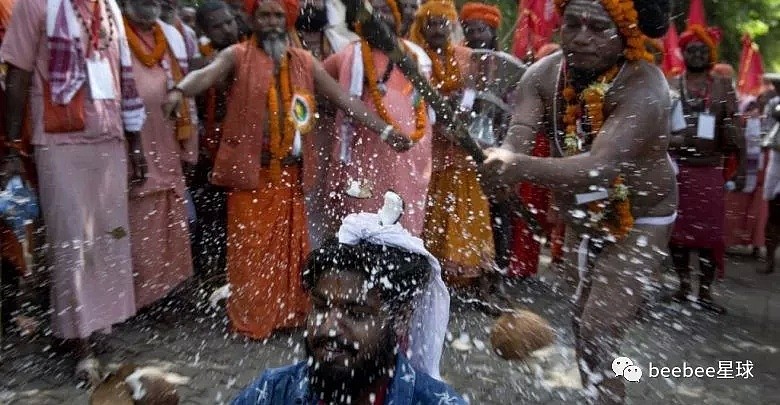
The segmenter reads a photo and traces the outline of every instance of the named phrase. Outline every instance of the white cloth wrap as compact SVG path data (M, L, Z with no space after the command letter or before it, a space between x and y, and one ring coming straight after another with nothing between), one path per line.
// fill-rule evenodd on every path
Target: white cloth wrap
M450 297L442 278L440 262L425 248L422 240L412 235L399 224L387 225L380 225L380 218L378 214L368 213L349 214L344 220L338 232L339 243L349 245L355 245L362 241L374 244L394 247L427 257L431 270L431 276L426 289L418 298L414 306L409 334L410 339L409 360L416 369L426 373L437 379L441 379L439 366L449 319Z
M63 0L47 0L46 31L48 39L55 36L62 38L70 38L74 41L78 41L81 35L80 24L76 16L76 12L69 1ZM105 6L110 8L113 15L116 19L115 24L119 48L120 64L122 68L120 80L125 81L125 75L132 76L132 55L128 44L124 25L121 20L122 14L116 0L106 0ZM135 95L131 100L123 98L122 113L123 123L126 131L139 132L142 128L145 121L146 115L142 101ZM70 102L86 79L86 74L83 70L81 61L76 60L71 68L77 71L71 72L74 77L73 82L69 84L65 81L68 87L60 96L62 99L60 104L66 104ZM64 14L66 32L56 32L59 14L57 10L61 10ZM56 95L64 90L52 88L53 98L57 101ZM123 93L128 90L122 89Z

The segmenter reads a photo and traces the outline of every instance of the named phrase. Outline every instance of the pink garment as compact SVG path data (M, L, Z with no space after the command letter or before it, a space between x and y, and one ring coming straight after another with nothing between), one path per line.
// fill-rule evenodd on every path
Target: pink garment
M670 243L677 246L693 249L706 249L723 250L724 242L723 226L725 218L723 177L722 176L723 167L700 167L679 165L678 184L679 196L678 213Z
M95 331L104 330L134 315L135 309L128 229L126 153L119 100L92 102L88 96L85 102L85 130L77 133L49 134L43 132L42 82L47 78L49 58L46 34L46 0L24 0L17 3L0 52L1 59L23 70L34 71L30 97L36 162L42 211L47 228L46 237L50 249L52 289L52 327L55 335L64 339L86 338ZM114 40L102 56L108 58L113 70L115 94L119 95L119 49ZM104 21L104 28L108 31L108 23ZM82 38L89 37L82 30Z
M189 234L185 209L184 200L173 191L169 190L132 198L129 205L130 219L131 249L132 253L135 290L135 307L139 310L162 298L193 274Z
M727 192L725 198L725 241L726 247L741 245L751 245L755 247L765 247L765 228L768 218L768 202L763 199L764 187L763 183L764 175L764 170L757 172L757 186L751 193L735 192Z
M142 145L148 166L147 178L143 185L131 187L130 194L132 198L164 190L175 190L180 197L184 196L185 185L182 168L182 161L194 164L197 160L197 150L198 140L196 135L191 136L187 142L181 143L176 139L175 128L175 121L163 117L162 106L167 96L167 77L164 69L160 65L149 68L133 57L133 67L137 80L138 90L146 108L146 121L141 134ZM155 43L151 33L142 33L137 33L149 44Z
M348 146L351 152L349 163L340 159L342 144L345 140L341 129L345 121L344 113L339 113L336 118L334 139L328 172L327 194L339 220L350 213L365 212L377 212L383 204L383 195L388 190L393 190L404 198L406 208L400 223L414 235L421 236L424 227L426 197L431 174L431 129L429 121L424 137L407 152L398 153L380 139L379 135L358 124L353 124L351 128L352 136ZM383 98L385 106L401 130L408 135L414 134L415 125L415 113L412 100L413 88L398 68L394 68L386 84L387 92ZM341 85L344 90L349 91L355 45L353 44L325 60L325 68ZM367 199L359 199L347 196L346 191L351 180L370 183L373 196ZM377 78L383 77L388 61L387 56L374 49L373 55ZM364 86L362 100L369 108L374 109L368 89Z
M114 139L123 140L124 136L121 113L120 86L120 64L118 42L115 28L113 40L107 50L100 52L101 56L109 61L113 74L116 99L92 101L89 92L89 84L84 84L88 99L85 103L85 113L86 129L81 132L58 134L45 133L43 121L43 83L48 80L49 68L49 54L46 33L46 10L47 0L27 0L17 2L15 9L0 51L0 59L23 70L34 71L30 93L31 117L33 133L32 141L33 145L73 144L78 143L96 143ZM77 7L77 14L90 15L87 11L88 2L81 2L81 6ZM104 18L103 27L106 32L111 32L108 21ZM88 33L82 28L81 38L89 38ZM84 46L86 52L86 40Z
M130 218L133 261L135 277L136 305L139 309L163 297L178 284L190 277L193 273L189 237L184 201L186 188L182 168L182 161L194 163L197 155L197 137L193 136L182 144L175 137L175 121L164 118L161 107L167 96L167 75L160 65L149 68L133 57L133 67L137 81L138 90L146 108L147 116L141 135L142 145L148 166L147 180L141 185L130 187ZM154 44L152 33L139 33L148 44Z
M55 335L64 339L87 338L95 331L104 330L133 316L135 312L127 203L126 162L127 152L123 142L114 140L100 143L39 146L34 149L39 182L39 190L51 263L52 328Z

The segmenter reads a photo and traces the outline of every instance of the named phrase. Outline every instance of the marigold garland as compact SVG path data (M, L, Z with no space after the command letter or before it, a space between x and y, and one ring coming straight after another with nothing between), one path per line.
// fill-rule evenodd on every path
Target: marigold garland
M286 54L281 61L279 71L279 86L281 90L281 97L282 105L279 104L279 95L277 89L277 83L275 75L271 75L271 80L269 84L268 99L269 126L271 159L270 166L270 171L271 179L275 182L279 182L281 178L281 163L291 152L295 134L295 125L291 116L286 109L290 108L292 94L288 63L288 57ZM280 117L284 120L281 122Z
M365 74L367 79L368 90L377 113L384 121L393 126L396 130L400 130L399 126L390 115L383 101L383 96L379 90L377 84L376 72L371 49L367 41L361 39L361 50ZM424 137L427 124L427 108L424 102L420 99L415 107L415 131L409 138L414 142L418 142Z
M617 26L626 43L626 47L624 50L625 59L633 61L640 60L653 61L653 57L647 50L645 46L647 38L641 31L638 24L638 14L634 6L633 0L600 0L600 2ZM555 0L555 7L561 16L569 0Z
M585 89L578 95L572 83L567 78L565 87L563 91L563 98L566 104L563 120L566 128L564 142L567 156L573 156L584 152L585 134L581 135L577 127L577 119L582 116L583 108L590 128L590 134L593 139L598 135L604 125L604 99L620 69L618 66L613 66ZM628 188L624 183L623 175L619 175L613 183L608 202L591 202L588 208L591 220L606 230L617 239L621 239L633 228L634 220L631 211Z
M208 44L203 44L199 45L199 50L203 57L207 58L207 59L211 57L215 52L215 50L211 44L207 43Z
M428 48L426 43L425 50L432 62L432 82L441 92L448 93L458 90L463 87L463 82L458 64L454 54L454 47L449 41L447 45L442 51L446 64L443 64L438 54Z
M125 30L129 46L134 54L143 65L150 68L160 64L168 49L167 41L160 25L155 23L152 30L154 41L154 48L151 52L147 52L139 37L131 26L127 19L124 19Z
M395 24L396 29L395 30L397 35L400 35L403 23L402 16L398 5L396 0L387 0L388 5L391 10Z

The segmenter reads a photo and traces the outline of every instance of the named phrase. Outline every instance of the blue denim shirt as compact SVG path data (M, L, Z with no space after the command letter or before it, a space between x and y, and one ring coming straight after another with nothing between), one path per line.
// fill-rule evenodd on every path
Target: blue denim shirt
M266 370L262 376L247 387L233 400L232 405L317 405L319 401L310 394L308 387L308 367L306 361L297 364L275 369ZM464 400L448 385L424 373L415 371L404 356L398 355L396 363L396 370L385 400L386 405L431 405L466 404Z

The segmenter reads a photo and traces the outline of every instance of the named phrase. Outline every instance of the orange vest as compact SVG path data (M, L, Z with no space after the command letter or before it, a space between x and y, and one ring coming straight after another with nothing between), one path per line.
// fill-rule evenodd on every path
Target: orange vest
M260 184L261 157L264 132L266 124L268 85L274 70L274 64L271 58L259 48L254 40L248 40L237 45L235 55L235 79L229 93L227 106L222 128L222 135L214 164L211 180L213 184L235 189L250 190L257 189ZM314 94L315 85L313 75L314 58L307 50L288 48L290 77L293 94L299 93ZM306 149L306 137L304 137L304 152ZM291 106L285 106L286 111Z

